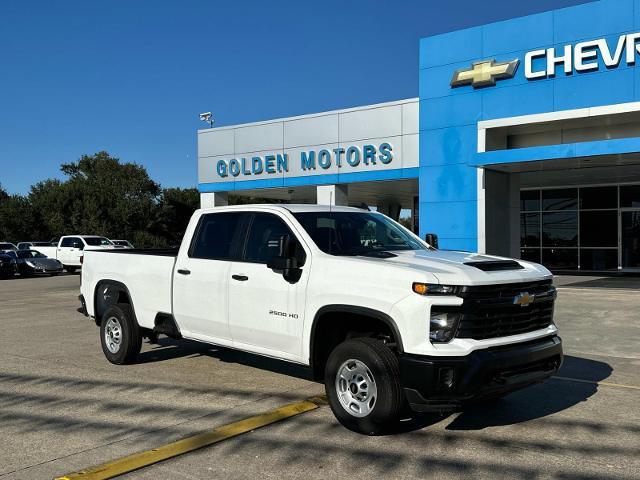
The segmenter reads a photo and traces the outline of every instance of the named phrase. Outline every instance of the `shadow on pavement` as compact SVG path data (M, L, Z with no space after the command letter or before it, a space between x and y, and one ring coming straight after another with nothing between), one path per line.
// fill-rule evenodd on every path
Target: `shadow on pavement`
M567 409L588 399L597 392L598 386L594 383L576 382L552 378L540 384L515 392L491 404L484 404L471 406L458 415L447 427L448 430L478 430L488 427L510 425L542 418ZM567 355L558 376L583 380L590 382L599 382L609 377L614 369L608 364L603 362Z
M448 430L478 430L489 427L515 424L545 417L569 408L584 401L596 393L598 387L595 383L575 382L552 378L541 384L515 392L502 399L493 402L467 406L448 426ZM190 355L200 356L204 355L222 360L311 381L310 369L303 366L230 349L207 346L201 343L184 340L177 341L163 338L153 350L142 353L140 357L140 363L162 361ZM563 365L558 376L584 380L588 382L599 382L609 377L614 369L607 363L569 355L565 355ZM425 428L447 418L448 414L414 415L402 421L390 434L404 433Z

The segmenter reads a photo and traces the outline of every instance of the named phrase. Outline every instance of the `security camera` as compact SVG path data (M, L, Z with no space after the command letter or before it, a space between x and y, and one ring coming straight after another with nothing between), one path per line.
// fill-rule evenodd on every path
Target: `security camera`
M211 126L213 125L214 121L212 117L212 113L210 112L204 112L206 113L201 113L199 116L200 120L205 122L209 124Z

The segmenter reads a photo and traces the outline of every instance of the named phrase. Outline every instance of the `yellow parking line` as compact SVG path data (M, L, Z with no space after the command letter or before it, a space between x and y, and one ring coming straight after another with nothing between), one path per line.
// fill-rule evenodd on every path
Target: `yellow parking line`
M56 478L55 480L72 480L76 479L91 480L109 479L198 449L218 443L225 440L277 422L316 409L327 402L325 396L320 396L287 405L276 409L182 439L157 448L140 452L96 466Z
M614 383L608 382L599 382L581 379L572 378L568 377L554 376L552 378L561 380L592 384L596 385L600 385L619 388L625 388L629 389L640 390L640 386L628 385Z

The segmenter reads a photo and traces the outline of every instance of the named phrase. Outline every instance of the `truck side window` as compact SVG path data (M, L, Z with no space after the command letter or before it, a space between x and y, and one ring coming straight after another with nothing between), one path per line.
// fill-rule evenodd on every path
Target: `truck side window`
M250 228L244 257L244 261L256 263L266 263L271 258L279 254L279 240L282 235L289 235L295 244L295 255L298 260L300 265L303 265L306 257L305 253L295 235L284 221L276 215L265 213L255 213Z
M70 237L65 237L67 238L63 238L60 245L62 247L72 247L74 242L74 238Z
M239 229L240 222L244 215L243 213L229 212L204 214L200 221L190 249L189 256L193 258L224 260L232 260L238 256L236 252L241 241Z

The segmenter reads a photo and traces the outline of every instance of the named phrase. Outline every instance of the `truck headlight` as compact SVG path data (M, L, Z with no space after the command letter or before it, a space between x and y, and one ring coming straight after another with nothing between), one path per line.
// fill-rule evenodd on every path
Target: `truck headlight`
M457 295L460 291L460 286L445 285L437 284L430 284L414 282L412 288L414 292L423 295Z
M432 311L430 319L430 323L429 338L432 343L446 343L452 340L455 334L460 318L460 314L458 313Z

